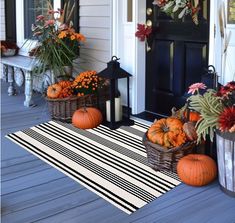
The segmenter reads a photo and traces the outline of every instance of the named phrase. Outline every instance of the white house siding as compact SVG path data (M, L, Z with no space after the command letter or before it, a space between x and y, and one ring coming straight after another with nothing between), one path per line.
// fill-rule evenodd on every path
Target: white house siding
M111 0L80 0L79 19L80 31L86 38L85 45L81 46L79 63L78 62L77 68L84 70L93 69L97 71L101 71L103 69L107 66L107 61L109 61L111 56Z
M0 0L0 40L5 40L5 5L4 0ZM3 76L2 64L0 62L0 74L1 72L0 78L4 77Z
M0 14L0 38L1 40L5 40L5 5L4 0L0 0L0 11L1 9Z

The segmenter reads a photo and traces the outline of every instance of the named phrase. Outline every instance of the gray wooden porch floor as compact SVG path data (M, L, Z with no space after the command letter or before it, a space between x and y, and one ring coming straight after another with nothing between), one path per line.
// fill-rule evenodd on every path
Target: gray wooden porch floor
M61 222L82 223L120 223L131 222L140 223L144 222L148 223L152 222L165 223L169 222L180 223L188 222L191 223L202 223L206 222L217 223L235 223L235 199L227 196L220 190L217 181L208 186L197 188L192 187L182 184L138 211L129 216L63 174L27 152L4 137L5 134L35 125L49 120L49 118L44 100L40 94L34 94L34 100L38 106L30 108L24 108L23 103L24 98L23 91L18 91L18 95L10 97L7 94L7 83L1 82L1 143L2 163L1 184L2 188L1 193L2 202L1 200L2 223L48 222L53 223Z

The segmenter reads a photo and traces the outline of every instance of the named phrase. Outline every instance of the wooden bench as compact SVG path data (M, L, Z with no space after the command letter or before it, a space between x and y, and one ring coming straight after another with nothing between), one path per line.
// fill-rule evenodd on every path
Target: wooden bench
M32 105L33 105L32 97L33 89L32 83L33 79L33 70L35 66L37 61L34 59L26 56L16 55L18 56L7 57L3 57L1 58L1 62L3 65L4 72L6 76L6 81L8 81L8 75L11 75L9 79L10 79L9 83L8 94L10 96L15 94L14 79L14 67L22 70L24 74L25 82L25 97L24 106L28 107ZM12 69L12 72L9 72L9 69Z

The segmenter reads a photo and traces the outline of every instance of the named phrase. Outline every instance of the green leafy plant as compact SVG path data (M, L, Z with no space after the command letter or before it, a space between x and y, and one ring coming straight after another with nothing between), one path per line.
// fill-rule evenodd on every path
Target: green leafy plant
M193 109L201 114L201 119L197 123L196 125L198 137L199 142L202 138L205 139L207 134L210 136L211 142L213 139L214 133L214 129L219 127L218 125L218 121L219 115L223 110L223 106L222 101L220 98L213 96L217 93L215 91L211 89L206 92L203 96L198 94L199 95L194 95L190 97L190 108Z
M38 60L39 67L37 67L37 70L44 73L47 69L52 70L54 74L65 75L64 66L71 66L74 60L78 55L81 42L85 41L85 37L81 34L75 32L71 18L73 13L74 5L69 4L65 4L64 10L59 9L56 11L54 11L52 6L48 1L48 11L47 15L39 15L36 19L35 24L32 24L32 31L33 35L36 39L38 41L36 47L32 49L29 53L31 56L35 56Z
M235 108L234 104L235 102L235 98L231 97L235 91L235 82L230 82L225 86L221 88L218 92L212 89L207 89L204 94L200 94L199 89L205 89L206 87L203 83L198 83L194 84L189 87L189 93L194 94L188 98L189 102L189 108L194 110L200 113L201 118L197 121L196 125L196 129L198 136L198 140L197 138L198 143L208 135L210 136L210 140L213 141L214 133L215 130L218 129L224 132L228 131L229 132L234 132L235 120Z

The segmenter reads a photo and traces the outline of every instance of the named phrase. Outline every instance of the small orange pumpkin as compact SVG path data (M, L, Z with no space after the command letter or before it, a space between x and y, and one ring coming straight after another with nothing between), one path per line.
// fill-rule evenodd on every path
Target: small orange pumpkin
M152 142L168 148L179 146L186 142L186 136L183 130L183 124L181 120L175 117L167 117L169 118L165 118L155 121L148 131L147 134L148 139Z
M54 85L50 85L47 89L47 95L48 97L53 99L58 98L62 90L62 87L58 84L52 84Z
M101 124L103 118L101 113L97 108L89 107L88 108L84 107L75 111L72 117L72 124L76 127L82 129L91 129L96 127Z
M177 173L182 182L189 185L194 186L201 186L206 185L213 181L216 178L217 174L217 167L215 161L210 157L206 155L200 154L190 154L180 159L177 165Z
M201 118L200 113L199 113L195 111L190 111L189 116L189 120L188 121L192 122L196 122ZM185 110L184 115L184 117L187 118L187 113Z

